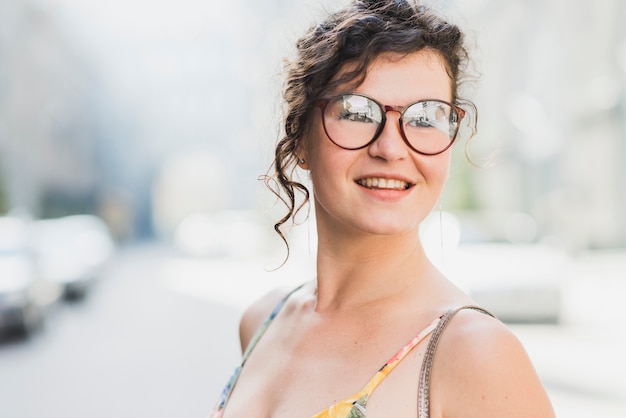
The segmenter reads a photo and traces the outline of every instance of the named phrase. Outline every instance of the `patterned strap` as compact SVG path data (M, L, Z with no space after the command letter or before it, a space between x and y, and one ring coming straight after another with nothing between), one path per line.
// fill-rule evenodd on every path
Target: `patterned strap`
M249 343L242 357L242 367L259 341L264 334L287 301L293 294L303 288L305 284L302 284L292 290L283 297L270 314L256 331Z
M460 311L464 309L472 309L478 311L495 318L495 315L480 307L471 305L467 305L458 308L452 309L445 314L433 332L425 353L420 372L418 399L418 418L430 418L430 385L431 375L434 357L438 343L444 331L453 317Z
M242 369L251 353L259 341L287 301L290 296L302 288L306 284L302 284L284 296L271 313L257 330L248 344L247 348L244 353L240 365L235 370L226 386L224 388L216 406L208 418L221 417L222 411L226 406L234 388L237 382Z

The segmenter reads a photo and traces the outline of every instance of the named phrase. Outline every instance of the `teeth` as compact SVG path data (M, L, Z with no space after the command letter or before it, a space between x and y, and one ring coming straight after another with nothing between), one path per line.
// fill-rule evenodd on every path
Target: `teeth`
M395 179L375 178L365 178L357 181L357 183L365 187L370 188L382 189L405 190L409 188L410 184L404 181Z

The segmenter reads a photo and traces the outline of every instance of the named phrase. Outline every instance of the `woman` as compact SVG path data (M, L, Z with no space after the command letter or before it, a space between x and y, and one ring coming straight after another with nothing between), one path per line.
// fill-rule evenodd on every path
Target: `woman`
M308 201L308 190L290 176L296 166L310 173L318 236L317 279L294 290L275 290L251 306L244 314L239 330L245 357L211 416L228 418L249 417L521 417L554 417L550 402L521 344L502 323L475 306L472 300L444 277L427 258L418 237L419 226L438 200L448 176L452 146L463 118L468 118L473 106L456 95L466 57L461 31L426 9L403 0L357 0L311 29L297 44L297 57L290 63L284 96L287 104L285 135L276 148L275 178L290 211L275 227L284 240L280 227L294 217L298 209L297 191Z

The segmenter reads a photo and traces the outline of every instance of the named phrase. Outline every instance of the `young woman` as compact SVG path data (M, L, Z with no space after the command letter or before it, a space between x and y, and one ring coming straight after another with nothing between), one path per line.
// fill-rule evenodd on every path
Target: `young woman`
M229 418L254 417L385 417L537 418L554 416L550 402L521 344L503 324L480 308L432 265L419 242L419 226L438 200L449 173L451 149L463 118L471 119L473 106L456 95L466 57L461 31L426 8L404 0L357 0L312 28L297 43L298 54L290 64L284 96L286 101L285 135L276 147L275 178L290 211L276 226L277 231L297 213L298 191L308 199L308 190L290 177L296 167L309 172L313 188L312 198L316 216L318 240L316 280L292 290L275 290L251 306L241 320L240 332L244 358L211 416Z

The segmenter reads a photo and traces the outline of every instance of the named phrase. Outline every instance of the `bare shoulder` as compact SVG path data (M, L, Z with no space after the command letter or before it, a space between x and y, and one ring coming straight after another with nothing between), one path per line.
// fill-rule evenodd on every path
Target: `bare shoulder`
M251 304L244 312L241 318L239 328L240 340L243 353L257 330L268 317L280 302L292 289L286 287L282 287L273 290L263 296Z
M533 417L543 418L554 417L554 413L548 397L527 353L519 340L507 326L498 320L475 310L467 309L459 312L451 321L441 339L433 368L432 398L438 405L442 416L451 417Z

